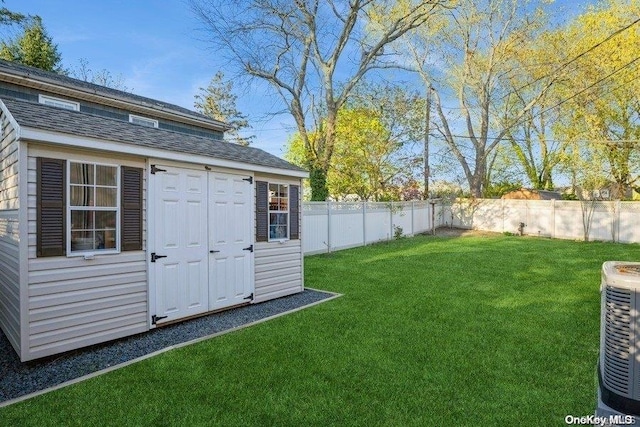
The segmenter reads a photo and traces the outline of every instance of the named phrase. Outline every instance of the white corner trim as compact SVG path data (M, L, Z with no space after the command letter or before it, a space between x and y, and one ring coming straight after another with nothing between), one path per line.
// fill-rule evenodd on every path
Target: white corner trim
M0 109L4 115L6 115L10 123L14 129L16 133L16 139L20 141L21 135L21 127L17 122L2 100L0 98Z

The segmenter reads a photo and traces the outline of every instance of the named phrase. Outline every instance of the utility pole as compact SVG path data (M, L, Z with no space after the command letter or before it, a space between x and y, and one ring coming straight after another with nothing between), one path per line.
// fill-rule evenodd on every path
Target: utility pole
M430 176L429 157L429 143L430 121L431 99L431 94L433 87L429 85L426 96L425 113L425 120L424 143L424 149L423 153L424 161L424 190L423 199L426 200L429 198L429 180Z

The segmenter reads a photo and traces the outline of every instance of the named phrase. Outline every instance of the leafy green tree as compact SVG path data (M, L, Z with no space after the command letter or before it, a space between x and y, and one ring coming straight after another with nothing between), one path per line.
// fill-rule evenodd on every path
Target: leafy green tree
M224 74L219 71L214 76L206 88L200 88L200 93L195 96L195 101L194 105L196 110L209 117L226 123L230 129L225 132L225 140L241 145L245 146L249 145L254 136L241 136L240 132L246 129L251 129L246 116L237 110L236 103L237 97L233 92L233 85L232 81L224 79Z
M61 72L61 56L56 45L46 31L39 16L35 16L28 19L29 22L25 25L23 34L19 37L15 39L0 43L0 58L10 61L14 61L48 71Z
M624 198L631 188L639 186L640 178L640 82L640 63L638 53L640 42L640 25L636 21L640 13L640 0L606 0L590 8L558 33L569 56L585 52L574 62L571 72L559 88L560 98L566 101L560 105L561 120L555 127L557 138L569 141L568 148L571 152L566 156L565 167L569 170L577 185L589 187L611 184L612 198ZM575 171L578 166L587 169ZM591 159L585 163L579 159Z

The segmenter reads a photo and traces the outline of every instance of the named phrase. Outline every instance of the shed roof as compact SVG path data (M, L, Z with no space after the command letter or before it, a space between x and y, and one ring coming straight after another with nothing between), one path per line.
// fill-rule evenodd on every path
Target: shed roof
M143 126L101 116L75 111L67 110L42 104L10 98L1 99L18 124L23 127L84 137L93 138L145 147L203 156L255 165L300 172L305 170L265 151L254 147L246 147L231 143L167 130Z

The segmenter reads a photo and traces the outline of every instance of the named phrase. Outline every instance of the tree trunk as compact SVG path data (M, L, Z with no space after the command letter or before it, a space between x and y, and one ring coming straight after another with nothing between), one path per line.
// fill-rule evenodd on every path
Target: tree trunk
M327 172L324 168L313 165L309 166L310 172L311 201L324 201L328 198L329 194L327 183Z

